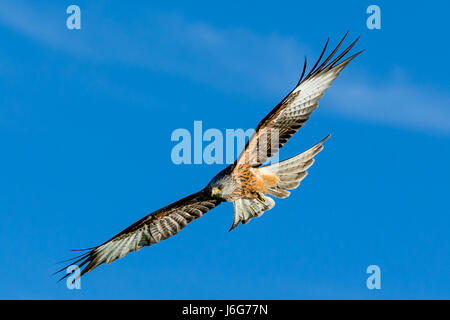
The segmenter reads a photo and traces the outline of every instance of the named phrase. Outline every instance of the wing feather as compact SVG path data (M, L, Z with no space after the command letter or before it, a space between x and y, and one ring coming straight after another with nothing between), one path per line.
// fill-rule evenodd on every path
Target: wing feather
M190 222L202 216L211 209L220 204L220 200L210 198L207 192L203 190L198 192L150 214L138 221L104 243L96 247L90 248L89 251L77 257L78 259L73 264L77 264L81 271L80 276L94 269L103 263L108 264L130 253L138 250L145 246L150 246L168 238L176 234ZM59 280L69 277L68 273ZM67 267L58 271L55 273L63 272Z
M279 150L305 123L309 118L311 114L318 106L318 102L332 82L347 65L353 59L363 51L358 52L348 58L344 59L347 53L352 49L359 39L359 37L348 46L345 50L332 60L334 56L343 43L348 33L347 33L327 58L321 64L320 62L326 50L329 40L328 39L322 52L318 60L308 74L303 78L306 67L306 58L302 74L296 87L263 119L258 125L253 135L247 143L243 151L235 162L235 168L246 166L258 167L265 163L269 158L276 154Z

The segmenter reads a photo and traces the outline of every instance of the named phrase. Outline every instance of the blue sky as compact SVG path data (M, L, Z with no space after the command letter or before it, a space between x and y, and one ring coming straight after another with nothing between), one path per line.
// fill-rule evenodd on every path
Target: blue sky
M449 184L450 176L450 91L446 19L450 6L441 2L411 3L349 1L337 2L264 2L235 4L206 1L197 4L156 2L76 1L82 13L82 30L66 29L66 1L1 1L0 6L0 182L1 299L373 299L450 298ZM203 187L224 165L175 165L171 160L171 133L178 128L192 129L194 120L203 120L203 128L252 128L295 86L306 54L311 61L317 58L328 35L334 45L348 29L351 38L362 35L357 47L367 49L335 81L308 122L281 151L280 160L298 154L329 133L333 133L302 186L260 218L229 233L233 212L232 204L221 205L168 240L97 269L82 279L82 290L69 290L50 275L59 267L55 263L72 255L68 249L90 247L102 242L145 215ZM381 6L381 30L366 29L366 8L372 3ZM381 290L366 289L366 267L373 264L381 266Z

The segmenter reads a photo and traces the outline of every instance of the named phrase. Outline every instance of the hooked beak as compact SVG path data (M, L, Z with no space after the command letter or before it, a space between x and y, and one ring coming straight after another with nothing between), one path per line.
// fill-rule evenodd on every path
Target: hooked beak
M221 193L223 191L221 190L220 189L216 187L212 187L212 196L215 196Z

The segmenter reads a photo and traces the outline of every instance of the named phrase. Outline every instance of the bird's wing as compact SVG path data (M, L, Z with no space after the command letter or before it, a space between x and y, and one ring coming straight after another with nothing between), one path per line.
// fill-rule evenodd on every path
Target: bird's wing
M70 260L76 260L71 264L77 264L79 268L83 268L81 271L80 276L92 270L103 263L108 264L117 259L121 258L130 252L136 251L145 246L150 246L168 238L176 234L190 222L200 217L208 211L219 204L219 200L210 198L207 192L203 190L184 198L168 206L154 212L141 219L107 241L96 247L88 249L89 251ZM66 267L56 272L57 273L64 271ZM70 275L66 274L61 280Z
M347 58L346 55L359 39L359 37L334 59L333 58L346 37L348 32L337 46L325 60L321 64L320 62L326 50L328 43L328 39L322 52L316 63L304 79L303 77L306 69L306 57L302 74L296 86L257 126L255 132L238 158L235 163L235 168L243 165L248 166L257 167L263 164L271 157L276 154L283 145L296 133L298 129L304 125L318 105L318 101L323 95L325 91L338 76L341 70L345 68L349 62L362 52L361 51Z

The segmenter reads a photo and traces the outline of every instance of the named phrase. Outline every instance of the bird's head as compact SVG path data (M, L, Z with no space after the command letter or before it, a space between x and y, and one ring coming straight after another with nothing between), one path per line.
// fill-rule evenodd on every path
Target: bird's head
M218 175L214 177L208 185L207 189L210 193L210 195L214 198L218 198L223 200L228 201L232 194L234 190L234 184L232 179L230 175L229 174L225 174L219 173Z

